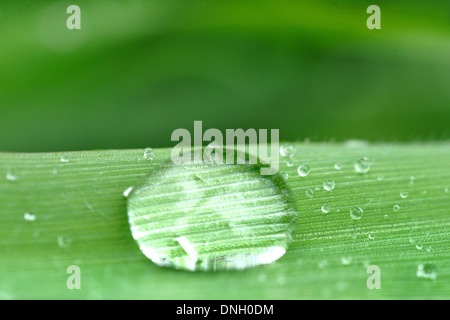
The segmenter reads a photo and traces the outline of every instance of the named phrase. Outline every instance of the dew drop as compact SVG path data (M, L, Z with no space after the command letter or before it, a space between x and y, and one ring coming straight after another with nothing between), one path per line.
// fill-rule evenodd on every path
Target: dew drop
M374 232L369 232L368 235L368 239L370 240L374 240L375 238Z
M384 217L386 219L388 219L389 215L387 214L385 214Z
M154 158L154 152L152 148L146 148L144 151L144 159L147 160L153 160Z
M313 197L314 191L311 189L309 189L305 192L308 197L311 198Z
M336 163L334 166L335 169L337 170L341 170L342 169L341 165Z
M349 265L351 264L353 259L351 259L353 258L348 256L345 256L341 257L341 263L344 265Z
M330 212L331 210L329 206L325 204L323 206L322 204L321 211L326 214Z
M61 163L68 163L69 161L67 158L63 157L61 157L60 160Z
M354 165L356 172L361 173L365 173L369 171L370 170L371 162L369 158L365 157L364 157L357 160Z
M357 220L361 219L363 215L363 209L359 207L355 207L350 210L350 215L352 219Z
M416 249L419 250L419 251L423 249L423 247L422 242L421 244L420 242L416 244Z
M128 197L131 192L133 189L132 185L131 187L127 188L123 193L124 196L127 197Z
M398 205L394 205L393 207L393 211L396 212L398 212L400 210L400 206Z
M437 278L437 269L434 264L427 263L425 264L419 264L417 268L416 275L419 278L431 280L436 280Z
M280 152L281 156L285 157L289 157L293 155L294 155L295 151L295 147L290 143L284 143L280 148Z
M330 191L334 189L335 187L335 182L332 180L327 180L327 181L323 183L323 186L326 191Z
M408 196L409 195L408 192L401 192L400 194L401 198L406 199Z
M288 189L280 175L260 175L260 167L255 165L224 165L195 164L180 166L168 163L155 172L134 189L127 199L128 217L131 233L144 255L160 266L192 271L239 270L274 262L285 254L291 240L297 215Z
M15 175L11 172L7 172L6 177L7 180L10 181L17 181L18 179L16 175Z
M306 165L301 165L299 166L297 171L298 171L299 176L304 177L306 177L310 172L310 167Z
M32 213L28 212L27 211L24 215L24 219L27 221L32 222L36 220L36 215Z
M318 267L321 269L323 269L327 267L328 265L328 261L326 260L322 260L318 263Z
M378 178L378 181L383 181L384 180L384 176L383 175L379 175L381 176L378 176L377 180Z
M294 165L293 161L289 160L286 162L286 164L288 167L292 167Z
M70 247L72 242L71 239L68 238L60 235L60 236L57 237L57 241L58 247L63 248L63 249L66 248Z

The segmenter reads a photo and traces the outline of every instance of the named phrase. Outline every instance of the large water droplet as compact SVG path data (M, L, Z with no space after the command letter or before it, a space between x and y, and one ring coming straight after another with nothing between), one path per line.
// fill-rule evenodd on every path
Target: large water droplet
M297 171L298 171L299 176L304 177L306 177L310 172L310 167L306 165L301 165L299 166Z
M206 164L177 166L172 164L167 164L159 169L140 186L134 188L128 196L128 215L131 232L143 253L157 265L192 271L243 269L273 262L283 256L289 245L297 214L292 204L289 191L280 175L269 176L260 174L260 168L255 165L220 165Z
M350 210L350 217L351 215L352 219L357 220L361 219L363 215L363 209L359 207L355 207Z
M357 160L354 165L356 172L361 173L365 173L369 171L370 170L371 162L369 158L365 157L364 157Z

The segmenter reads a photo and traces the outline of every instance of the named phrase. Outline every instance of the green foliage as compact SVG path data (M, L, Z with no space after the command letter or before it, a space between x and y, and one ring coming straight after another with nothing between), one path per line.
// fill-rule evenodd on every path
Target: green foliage
M449 299L450 267L449 231L450 144L446 143L414 144L365 144L358 141L344 144L294 144L296 152L291 161L295 165L287 166L287 158L280 158L280 171L292 193L300 217L294 240L285 256L272 264L242 271L188 272L158 267L144 256L131 236L127 219L124 190L140 183L155 169L170 158L170 149L156 149L154 160L143 160L143 150L102 151L26 154L0 153L0 287L0 298L80 298L227 299L376 298ZM68 290L66 268L73 264L81 266L81 290ZM381 270L381 290L369 290L366 286L368 265L378 265ZM420 264L432 265L437 271L437 280L418 278L416 273ZM372 163L367 173L356 173L354 163L362 157L368 157ZM358 206L365 212L360 220L351 219L350 210ZM307 164L312 169L305 178L298 175L297 166ZM325 191L322 184L330 179L336 183L333 190ZM325 215L321 210L322 205L328 205L331 211ZM34 222L24 218L25 212L35 217ZM313 191L311 198L306 194L309 189ZM400 193L408 193L405 199ZM393 211L396 204L400 210Z

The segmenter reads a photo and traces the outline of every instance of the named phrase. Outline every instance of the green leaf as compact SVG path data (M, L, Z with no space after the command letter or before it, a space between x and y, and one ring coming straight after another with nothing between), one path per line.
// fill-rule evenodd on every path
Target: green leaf
M123 150L30 154L0 153L0 298L87 298L122 299L126 298L179 299L234 299L401 298L448 299L450 278L449 216L450 194L450 143L406 144L367 144L357 141L343 144L294 144L295 153L292 158L280 157L280 175L285 179L298 211L298 223L288 252L275 263L241 271L189 272L159 267L145 257L132 237L127 219L127 201L123 193L127 188L140 184L156 169L170 158L170 149L156 149L153 161L143 159L144 150ZM81 290L69 290L65 284L68 278L67 267L78 264L81 271ZM381 272L381 289L368 290L367 285L367 266L377 265ZM353 165L363 157L369 158L370 168L366 173L358 173ZM360 220L353 219L349 213L356 206L364 211ZM305 164L312 170L304 177L298 176L297 167ZM436 270L436 280L426 279L423 268ZM332 190L326 191L323 184L330 180L336 184ZM322 206L328 206L330 213L323 213Z

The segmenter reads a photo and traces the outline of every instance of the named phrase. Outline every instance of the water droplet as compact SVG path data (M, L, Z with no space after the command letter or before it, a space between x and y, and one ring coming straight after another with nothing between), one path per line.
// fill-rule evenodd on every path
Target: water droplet
M401 198L406 199L408 196L408 192L401 192L400 194Z
M384 180L384 176L383 175L379 175L381 176L377 176L379 177L377 178L379 181L383 181Z
M280 148L280 154L285 157L289 157L293 155L294 155L295 151L295 147L290 143L285 143L287 144L283 144Z
M284 179L284 180L288 180L289 176L290 175L286 172L284 173L282 173L282 175Z
M418 250L422 250L423 248L423 244L419 242L419 243L416 244L416 249Z
M259 274L257 279L259 283L260 282L263 283L267 280L267 276L264 274Z
M375 238L374 232L369 232L368 235L368 239L370 240L374 240Z
M327 181L323 183L323 186L326 191L330 191L334 189L335 187L335 182L332 180L327 180Z
M292 204L289 191L280 175L269 176L260 174L260 167L255 165L211 165L205 164L182 166L166 164L145 180L141 186L136 186L127 199L129 223L132 235L143 253L157 265L192 271L243 269L274 262L284 255L292 238L291 234L297 214Z
M131 187L127 188L123 193L124 196L127 197L128 197L131 192L133 189L132 185Z
M389 215L387 214L385 214L384 217L386 219L388 219Z
M336 163L334 166L335 169L337 170L341 170L342 169L341 165Z
M355 207L350 210L350 217L351 215L352 219L357 220L361 219L363 215L363 209L359 207Z
M352 258L352 257L343 256L342 258L341 256L341 263L344 265L349 265L351 264L353 259Z
M428 246L426 249L427 252L431 252L432 249L431 246Z
M60 248L66 248L70 247L71 243L72 243L71 239L67 238L63 236L58 236L57 239L57 243Z
M394 205L393 207L393 211L396 212L398 212L400 210L400 206L398 205Z
M370 170L371 162L369 158L365 157L364 157L357 160L354 165L356 172L361 173L365 173L369 171Z
M321 269L323 269L327 267L328 265L328 261L326 260L322 260L318 263L318 267Z
M152 148L146 148L144 151L144 159L147 160L153 160L154 158L154 152Z
M323 206L322 204L321 211L326 214L329 213L331 209L330 208L328 205L324 204Z
M61 163L68 163L69 161L67 158L63 157L61 157L60 160Z
M306 177L310 172L310 167L306 165L301 165L299 166L297 171L298 171L299 176L304 177Z
M11 172L7 172L6 177L7 180L10 181L17 181L18 179L16 175L15 175Z
M436 280L437 278L437 269L434 264L427 263L425 264L419 264L417 268L416 275L419 278L431 280Z
M286 164L288 167L292 167L294 165L293 161L289 160L286 162Z
M32 222L36 220L36 215L32 213L28 212L27 211L24 215L24 219L27 221Z
M308 189L306 192L306 195L310 198L314 197L313 196L314 191L312 189Z

